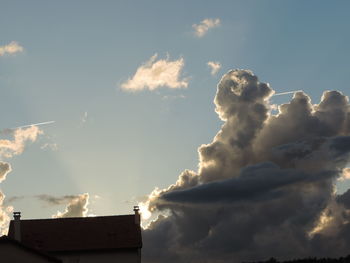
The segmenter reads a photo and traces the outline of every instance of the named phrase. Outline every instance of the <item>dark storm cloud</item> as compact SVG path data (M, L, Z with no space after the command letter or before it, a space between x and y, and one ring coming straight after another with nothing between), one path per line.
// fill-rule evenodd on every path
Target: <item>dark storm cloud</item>
M214 182L199 185L189 189L173 191L160 196L160 199L168 202L189 203L210 203L212 202L231 203L239 201L256 201L256 200L268 198L268 199L277 198L283 194L283 190L292 184L302 183L303 184L312 183L316 181L328 179L335 175L333 171L327 171L317 174L307 174L301 171L293 169L281 169L273 163L263 163L256 165L247 167L242 170L240 176L235 178Z
M319 104L312 104L310 98L303 92L296 92L290 102L279 106L278 115L270 115L269 99L274 93L268 84L260 82L252 72L245 70L233 70L225 74L218 85L215 99L216 111L224 123L210 144L199 146L199 171L186 170L179 177L176 183L163 190L156 190L151 194L147 204L150 210L164 215L155 220L144 233L144 262L235 262L265 259L273 256L282 259L312 256L338 256L347 254L350 248L350 200L348 192L341 196L335 194L335 182L342 174L349 160L350 146L350 109L348 97L336 91L325 91Z

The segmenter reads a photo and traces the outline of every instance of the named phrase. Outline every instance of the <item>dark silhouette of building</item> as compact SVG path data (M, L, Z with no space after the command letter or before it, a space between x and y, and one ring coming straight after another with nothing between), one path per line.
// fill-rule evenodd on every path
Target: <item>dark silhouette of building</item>
M8 235L9 238L15 240L24 246L53 256L65 262L77 262L81 263L88 262L114 262L137 263L141 262L141 253L142 243L139 208L135 206L134 210L135 214L131 215L108 216L75 218L64 218L25 220L20 220L20 213L14 213L14 220L11 220Z
M11 263L33 262L34 263L43 263L50 262L61 263L63 262L59 259L37 250L26 246L19 242L6 236L0 236L0 262Z

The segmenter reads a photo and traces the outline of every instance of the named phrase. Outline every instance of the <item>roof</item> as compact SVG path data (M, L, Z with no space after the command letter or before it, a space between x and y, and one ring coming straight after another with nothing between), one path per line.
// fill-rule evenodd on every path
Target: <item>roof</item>
M122 215L120 216L110 216L96 217L74 218L42 219L30 220L20 220L21 236L21 243L30 247L50 252L76 251L79 250L100 250L117 249L142 248L141 228L139 224L135 224L135 215ZM11 220L8 236L14 239L14 221Z
M50 262L54 262L61 263L62 261L56 258L41 251L39 251L33 248L23 245L22 243L15 240L4 235L0 237L0 245L3 244L11 244L16 246L26 251L37 255L46 259Z

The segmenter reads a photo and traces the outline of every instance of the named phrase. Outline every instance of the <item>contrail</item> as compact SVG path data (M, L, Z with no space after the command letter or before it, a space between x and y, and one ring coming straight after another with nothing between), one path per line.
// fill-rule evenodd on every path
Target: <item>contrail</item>
M11 128L11 130L23 128L34 126L38 126L50 124L55 123L55 121L46 121L48 122L44 122L32 124L20 126L13 128Z
M296 91L292 91L277 93L276 93L272 96L277 96L290 94L301 91L303 90L294 90Z
M8 128L1 130L0 129L0 134L9 134L13 132L14 130L24 128L35 126L47 125L50 124L55 123L55 121L49 121L45 122L37 123L26 125L20 126L12 128Z

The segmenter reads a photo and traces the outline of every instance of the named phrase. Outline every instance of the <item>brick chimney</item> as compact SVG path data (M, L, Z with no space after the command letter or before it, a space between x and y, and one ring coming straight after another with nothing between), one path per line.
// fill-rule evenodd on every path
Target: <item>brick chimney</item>
M140 211L139 206L134 206L133 212L134 210L135 214L135 224L140 225L140 216L139 209Z
M13 224L14 222L14 236L15 240L19 241L20 243L21 239L21 222L20 220L21 216L21 212L14 212L13 215L14 219Z

